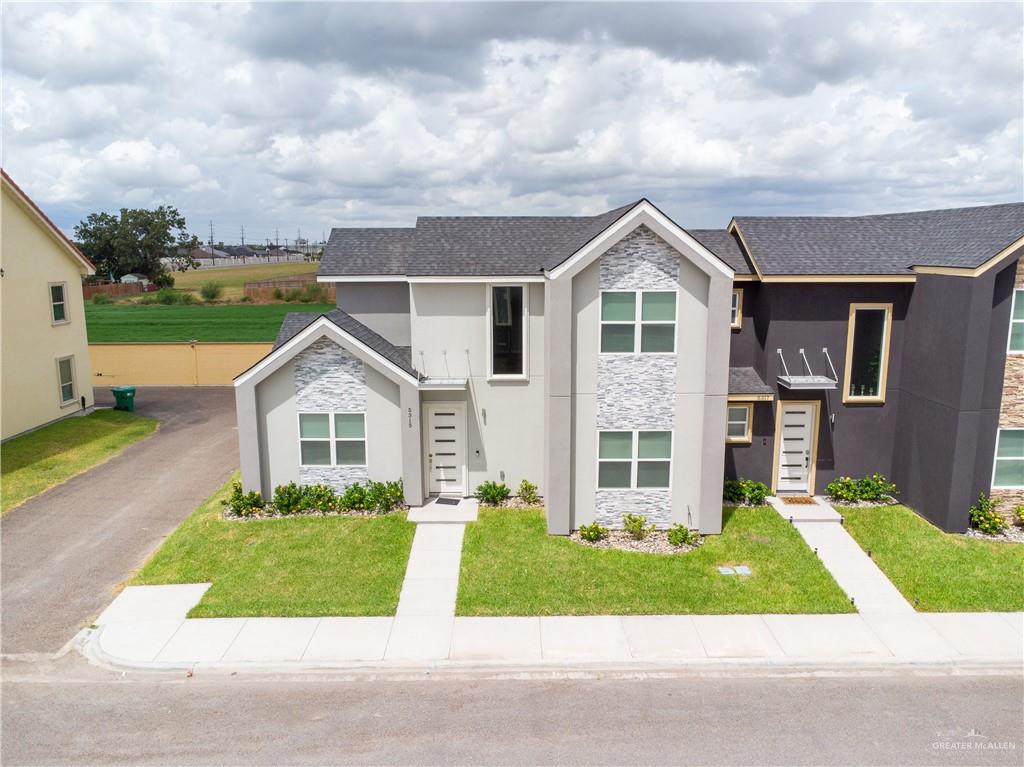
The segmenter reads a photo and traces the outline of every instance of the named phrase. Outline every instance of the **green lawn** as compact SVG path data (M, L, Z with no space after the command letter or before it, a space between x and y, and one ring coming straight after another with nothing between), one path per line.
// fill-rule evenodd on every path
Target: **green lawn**
M973 539L945 533L906 507L895 506L876 508L840 508L849 532L865 550L870 551L874 560L906 598L922 611L1024 611L1024 545Z
M198 605L191 610L189 617L295 616L387 616L395 614L415 527L401 514L373 517L301 517L256 521L228 521L221 518L222 504L230 489L230 481L204 502L165 542L133 580L132 585L209 582L213 584Z
M587 548L568 539L547 535L543 512L534 510L481 509L479 521L466 526L457 608L458 615L584 615L605 614L840 613L853 611L847 598L791 525L769 508L724 509L722 535L708 536L703 547L681 555L653 555ZM749 564L752 576L719 575L717 565Z
M129 303L98 305L87 303L85 307L89 342L148 342L197 340L202 341L273 341L285 315L290 312L306 312L327 313L336 307L332 304L252 304L140 305Z
M121 411L99 410L86 416L70 418L6 442L0 449L0 506L5 513L35 495L113 457L129 445L153 433L158 427L158 420Z

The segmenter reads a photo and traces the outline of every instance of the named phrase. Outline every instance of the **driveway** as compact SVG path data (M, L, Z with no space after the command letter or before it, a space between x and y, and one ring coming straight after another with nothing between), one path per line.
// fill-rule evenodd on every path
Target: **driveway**
M0 523L2 626L0 630L0 648L5 655L57 651L112 600L115 587L131 575L171 531L238 468L238 452L233 390L228 387L142 387L137 391L136 412L162 419L158 433L130 447L119 456L31 500L6 515ZM113 404L108 388L96 389L97 405Z

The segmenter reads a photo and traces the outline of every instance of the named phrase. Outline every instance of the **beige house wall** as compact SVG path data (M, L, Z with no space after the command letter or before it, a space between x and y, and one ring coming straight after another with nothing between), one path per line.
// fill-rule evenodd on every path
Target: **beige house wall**
M0 266L4 270L0 285L0 322L2 326L2 352L0 356L0 438L5 439L81 411L81 397L85 396L85 408L92 407L91 368L88 350L81 281L86 269L70 255L67 249L8 186L5 180L0 201ZM68 356L74 358L75 400L61 406L57 360ZM57 282L65 284L67 322L56 324L52 321L49 286Z
M1024 428L1024 354L1007 354L999 420L999 427ZM990 496L1003 500L1000 509L1004 514L1010 515L1016 506L1024 504L1024 490L993 489ZM1024 290L1024 260L1018 260L1015 282L1015 288Z

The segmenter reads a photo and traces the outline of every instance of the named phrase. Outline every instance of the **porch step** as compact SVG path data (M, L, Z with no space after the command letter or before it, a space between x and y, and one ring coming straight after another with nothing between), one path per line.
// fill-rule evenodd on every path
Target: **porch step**
M768 496L767 501L784 519L790 519L794 522L833 522L840 523L842 519L841 515L837 512L820 496L813 496L814 504L785 504L778 496Z
M461 498L457 505L441 504L437 503L435 499L431 499L425 506L411 508L408 513L408 520L415 523L458 523L473 522L477 520L479 502L474 498Z

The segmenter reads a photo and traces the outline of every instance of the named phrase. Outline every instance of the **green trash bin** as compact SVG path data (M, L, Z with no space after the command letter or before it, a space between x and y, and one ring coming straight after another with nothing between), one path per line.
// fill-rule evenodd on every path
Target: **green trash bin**
M134 411L134 401L136 390L135 386L118 386L111 389L115 399L115 409L131 412Z

